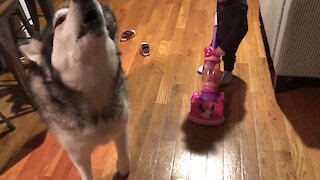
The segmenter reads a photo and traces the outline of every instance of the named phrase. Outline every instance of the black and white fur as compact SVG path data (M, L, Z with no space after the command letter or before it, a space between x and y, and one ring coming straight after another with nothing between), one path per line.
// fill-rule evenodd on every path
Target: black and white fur
M52 25L47 27L45 31L38 38L33 40L28 44L20 46L21 51L32 61L30 73L30 87L42 118L48 125L50 129L67 152L70 158L79 171L83 180L92 180L91 166L91 154L95 147L109 141L114 138L118 152L117 168L121 175L127 175L129 171L129 157L127 147L127 122L129 114L129 110L125 80L120 61L120 55L117 48L116 23L114 16L108 7L100 5L97 0L72 0L68 8L57 10Z

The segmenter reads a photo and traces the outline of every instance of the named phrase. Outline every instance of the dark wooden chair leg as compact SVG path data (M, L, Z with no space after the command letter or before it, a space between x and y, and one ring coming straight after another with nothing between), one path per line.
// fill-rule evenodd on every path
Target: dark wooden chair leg
M16 50L16 46L13 39L12 34L11 34L8 21L4 20L5 19L0 18L0 27L1 25L0 32L0 52L6 63L13 74L18 84L22 89L24 93L27 97L29 100L30 104L32 104L34 108L36 108L32 98L31 95L27 81L27 79L26 74L22 65L20 61L19 62L19 57Z
M12 131L16 129L16 127L3 115L0 111L0 118L7 124L8 128Z
M34 28L35 26L36 31L40 31L40 25L37 12L35 0L26 0L25 2L29 11L31 18L33 22Z
M51 23L53 19L54 11L52 0L38 0L38 2L41 8L45 18L48 23ZM38 17L38 14L36 6L36 0L28 0L26 1L25 1L30 14L34 25L37 32L38 31L40 30L40 25Z
M30 35L31 36L33 37L36 33L36 31L34 27L35 26L31 26L28 19L27 18L19 2L18 11L19 12L17 12L19 16L21 21L27 30Z
M38 0L38 1L43 13L44 13L45 18L48 23L51 23L53 19L54 10L52 0Z

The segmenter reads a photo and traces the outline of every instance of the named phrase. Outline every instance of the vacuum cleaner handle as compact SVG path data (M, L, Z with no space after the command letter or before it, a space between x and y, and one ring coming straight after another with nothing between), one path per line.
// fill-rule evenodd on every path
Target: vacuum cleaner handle
M215 49L217 48L216 40L216 36L218 27L218 22L217 11L215 11L214 16L215 14L215 18L213 19L215 19L214 24L213 36L211 46L214 50Z

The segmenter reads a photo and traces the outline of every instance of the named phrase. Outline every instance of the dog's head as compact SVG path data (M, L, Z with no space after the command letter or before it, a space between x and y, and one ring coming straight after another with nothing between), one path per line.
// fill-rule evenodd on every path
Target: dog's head
M101 6L97 0L72 0L70 4L69 8L65 8L61 9L56 13L53 21L54 37L54 41L57 45L67 47L68 45L71 46L86 40L92 39L102 38L109 33L106 28L105 20L103 15L103 11Z
M99 4L97 0L72 0L68 8L61 9L56 12L53 20L52 25L48 26L46 31L38 39L34 39L28 44L20 46L21 51L31 60L39 64L44 55L46 55L46 59L49 59L52 64L52 66L59 70L63 69L71 61L77 61L75 62L93 60L99 58L102 54L106 54L109 45L107 42L111 42L111 48L115 48L114 41L115 37L109 37L108 24L111 28L110 21L115 24L115 19L110 20L113 14L109 11L109 18L106 14L105 9Z

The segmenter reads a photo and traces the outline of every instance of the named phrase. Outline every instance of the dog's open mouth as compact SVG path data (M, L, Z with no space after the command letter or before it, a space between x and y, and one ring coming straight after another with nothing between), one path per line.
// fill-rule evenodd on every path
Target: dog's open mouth
M80 26L80 33L78 37L78 39L79 39L87 35L88 34L95 35L93 36L100 37L102 34L103 36L103 24L102 15L97 9L97 7L93 7L90 3L89 7L83 7L81 8L82 12L82 22Z

